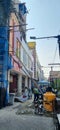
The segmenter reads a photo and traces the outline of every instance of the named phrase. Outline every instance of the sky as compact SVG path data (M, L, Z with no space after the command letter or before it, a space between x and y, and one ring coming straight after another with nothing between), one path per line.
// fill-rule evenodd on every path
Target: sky
M36 28L32 30L28 30L27 33L27 41L33 41L35 41L30 39L30 36L42 37L46 36L59 35L60 33L60 0L21 0L21 2L26 2L26 6L28 11L27 18L27 25L28 23L27 27L28 29L31 28ZM49 66L50 67L48 64L56 63L60 63L59 54L59 50L58 46L57 39L47 39L43 40L39 39L40 40L35 40L36 41L36 49L39 61L40 61L41 66L43 66L46 76L48 75L48 71L50 70ZM55 66L54 70L55 69L60 69L60 68L59 68ZM48 65L48 69L47 67Z

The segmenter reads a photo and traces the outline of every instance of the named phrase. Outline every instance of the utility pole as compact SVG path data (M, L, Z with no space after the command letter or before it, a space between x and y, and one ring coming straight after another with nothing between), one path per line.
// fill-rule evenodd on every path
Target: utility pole
M59 57L60 55L60 35L56 35L58 36L52 36L40 37L30 36L30 39L38 40L41 39L41 40L46 39L50 39L54 38L57 39L59 50Z

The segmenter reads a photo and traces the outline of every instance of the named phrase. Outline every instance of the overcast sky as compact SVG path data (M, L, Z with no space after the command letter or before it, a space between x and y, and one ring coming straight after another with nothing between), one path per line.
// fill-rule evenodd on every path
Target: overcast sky
M26 2L26 5L29 13L27 15L27 24L28 24L27 28L36 28L33 30L29 30L27 33L27 41L31 41L30 36L36 36L36 37L56 35L60 34L60 0L21 0L21 2ZM48 64L53 63L58 63L56 62L60 63L59 54L57 39L48 39L44 40L36 40L36 48L39 60L41 65L44 66L48 66Z

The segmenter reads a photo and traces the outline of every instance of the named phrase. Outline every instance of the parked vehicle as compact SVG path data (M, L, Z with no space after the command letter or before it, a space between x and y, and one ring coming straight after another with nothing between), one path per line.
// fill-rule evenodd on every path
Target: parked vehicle
M34 102L35 114L43 114L43 97L41 93L39 93L38 99L36 98Z

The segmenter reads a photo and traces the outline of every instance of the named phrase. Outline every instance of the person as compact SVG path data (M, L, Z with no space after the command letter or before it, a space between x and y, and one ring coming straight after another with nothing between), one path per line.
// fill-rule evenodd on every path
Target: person
M46 92L52 92L52 87L50 86L48 86L46 90Z
M34 97L34 101L37 100L38 100L39 96L39 91L37 87L34 87L33 89Z
M32 91L30 87L28 90L28 98L31 99L32 97Z

